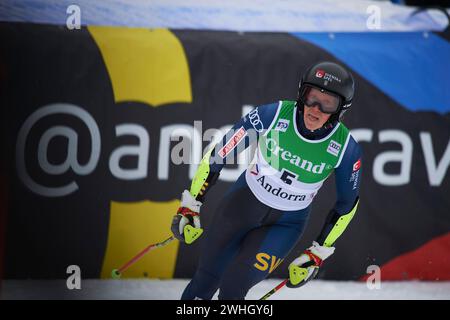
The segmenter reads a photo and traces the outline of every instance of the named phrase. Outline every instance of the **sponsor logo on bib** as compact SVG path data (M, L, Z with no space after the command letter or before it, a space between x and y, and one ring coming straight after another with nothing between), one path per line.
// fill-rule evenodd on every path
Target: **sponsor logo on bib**
M294 194L289 192L283 191L285 190L281 187L275 187L270 184L270 183L265 181L265 176L262 176L256 180L265 190L266 192L270 193L275 196L280 198L296 202L302 202L306 200L306 195L304 194Z
M280 119L277 124L275 128L275 131L287 132L286 131L289 126L290 121L286 119Z
M327 151L329 153L337 157L341 148L341 144L340 144L333 140L331 140L328 146Z
M276 140L272 138L268 138L265 143L267 148L271 153L268 158L272 159L275 157L280 157L283 161L288 161L292 164L302 169L315 174L322 174L325 169L330 170L332 166L323 162L319 164L314 163L306 159L303 159L298 155L293 154L293 153L278 146L278 144ZM272 161L274 160L269 160L269 162Z

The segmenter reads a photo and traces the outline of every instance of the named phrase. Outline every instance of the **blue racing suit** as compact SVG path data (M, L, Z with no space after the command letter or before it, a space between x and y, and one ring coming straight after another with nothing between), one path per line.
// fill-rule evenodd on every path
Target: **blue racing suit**
M219 288L219 299L244 299L249 289L267 277L282 261L294 247L300 238L307 224L310 212L310 206L296 211L285 211L274 208L258 200L247 184L244 171L224 196L208 228L205 232L200 260L194 276L182 294L182 299L211 299ZM334 169L337 194L337 199L327 218L317 241L322 246L338 220L356 207L361 179L361 148L351 135L339 166ZM238 146L248 147L252 141L235 134L240 130L253 131L258 139L273 122L280 104L274 103L258 107L240 120L233 127L214 148L209 159L209 176L217 176L228 161L236 163L237 153L229 150L237 151ZM298 133L303 137L312 141L321 139L329 135L335 125L330 124L312 132L305 127L302 114L296 118ZM197 200L204 201L205 192L198 195Z

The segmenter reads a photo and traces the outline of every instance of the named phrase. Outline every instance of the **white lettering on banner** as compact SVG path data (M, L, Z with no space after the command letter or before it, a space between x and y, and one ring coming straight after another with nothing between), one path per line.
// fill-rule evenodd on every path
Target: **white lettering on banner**
M377 290L381 289L381 268L377 265L371 265L367 267L367 274L369 274L369 276L366 281L366 285L369 290L372 290L377 289Z
M402 151L389 151L381 153L375 158L373 166L373 176L375 181L382 185L393 186L405 185L410 182L411 161L413 149L411 140L407 134L399 130L384 130L379 132L379 142L386 142L391 141L400 143L403 146ZM369 129L355 129L350 131L352 135L358 142L371 142L373 137L373 131ZM384 165L389 162L400 162L400 174L387 174L384 170Z
M77 265L71 265L67 267L66 272L66 273L70 275L67 279L66 281L66 285L69 290L75 290L73 289L81 290L81 270L79 266Z
M412 142L409 136L404 132L397 130L384 130L379 133L379 140L381 143L386 142L395 142L400 143L402 147L402 151L394 151L384 152L380 154L375 158L373 166L373 174L376 181L381 184L393 186L398 186L408 184L410 180L411 167L413 148ZM387 174L383 169L387 162L400 162L400 174Z
M139 146L123 146L118 148L111 154L109 162L109 167L112 174L116 177L125 180L129 180L142 179L147 177L148 169L149 145L150 143L148 133L144 127L134 124L123 124L116 127L116 136L131 135L138 137L139 141ZM127 169L121 168L119 162L125 156L134 156L138 158L138 164L136 169Z
M79 30L81 29L81 10L79 6L74 4L67 6L66 13L69 15L66 20L66 27L70 30L76 29Z
M377 30L381 29L381 9L379 6L375 5L369 5L366 10L366 12L369 16L366 21L366 25L369 30Z
M172 159L174 164L183 164L181 163L189 164L189 177L191 180L194 176L198 165L201 159L201 134L195 126L193 126L182 124L174 124L161 127L160 140L160 149L158 155L158 166L157 175L159 180L168 180L169 178L170 154L174 155L176 151L182 149L184 144L186 151L191 151L190 154L185 153L180 157L175 155ZM174 147L170 153L170 141L177 141L180 137L183 138L177 148Z
M431 134L426 132L420 132L420 138L422 147L424 154L427 172L431 187L432 186L440 186L445 176L450 164L450 139L441 160L438 164L436 164L431 137Z
M384 130L379 132L379 138L380 142L393 141L402 144L402 151L389 152L385 152L379 155L375 159L377 167L374 162L373 173L374 178L380 185L392 186L403 185L410 182L411 166L413 150L411 139L405 132L398 130ZM450 163L450 138L447 144L445 151L440 161L436 163L431 136L429 132L420 132L420 140L430 186L440 186L447 174ZM353 137L360 142L371 142L373 137L373 131L370 129L353 129L351 132ZM401 166L400 174L396 175L389 175L383 171L383 166L389 161L393 161L400 162Z
M356 141L361 142L372 142L373 132L371 129L352 129L351 132L351 134Z
M57 175L62 174L68 171L72 165L77 168L78 172L82 172L84 170L80 170L80 166L74 161L73 165L71 160L76 159L76 155L78 146L78 136L76 132L70 128L66 127L59 126L55 126L47 130L42 136L39 142L38 151L38 162L44 172L53 175ZM52 164L48 161L47 157L48 153L48 146L53 138L58 137L58 136L67 138L68 144L67 152L67 156L64 162L60 164Z
M65 174L70 171L74 173L70 177L90 175L97 168L101 150L101 138L99 129L95 120L87 111L76 105L61 103L44 106L36 110L25 120L18 134L16 144L16 166L19 179L34 193L47 197L63 197L77 191L79 187L74 178L68 183L58 186L46 184L35 180L28 171L26 164L33 159L37 159L36 163L42 171L51 177ZM161 127L157 165L157 180L168 180L170 164L189 164L189 179L193 178L203 154L211 148L214 143L219 142L231 126L227 125L218 129L209 129L202 135L201 121L195 121L193 126L185 124L173 124ZM150 147L150 137L145 127L132 123L125 123L115 125L116 136L132 135L138 138L138 144L120 146L111 151L108 168L112 176L120 180L134 180L147 178ZM379 143L395 142L400 144L402 150L384 151L375 156L372 173L375 181L383 186L399 186L410 183L413 151L412 138L404 131L391 129L378 132ZM79 144L83 142L75 129L65 125L54 125L43 131L42 136L37 139L37 148L27 148L27 150L37 150L37 156L26 152L27 141L34 126L44 118L59 114L76 117L88 130L89 146L86 163L79 163L78 150L83 149ZM450 140L446 145L442 156L436 156L431 133L420 131L419 138L430 186L439 187L447 176L450 163ZM325 169L325 163L315 164L279 147L276 140L266 139L267 147L273 154L308 171L319 173ZM238 155L238 168L224 168L220 180L233 182L247 166L254 150L253 146L244 153ZM49 161L48 156L53 140L61 137L66 143L65 151L65 155L59 163ZM370 128L352 129L351 134L357 141L373 143L374 132ZM127 156L137 157L136 168L120 168L120 160ZM390 161L400 163L400 171L396 173L386 173L385 168ZM358 182L358 164L356 164L356 174L351 177L355 187ZM211 141L206 149L202 150L202 141ZM234 143L242 138L242 130L235 137ZM178 144L172 147L170 143L179 139L184 138ZM246 136L250 136L249 130Z
M44 133L39 142L38 155L39 163L42 169L47 173L53 175L62 174L71 168L73 172L79 175L87 175L94 171L97 165L100 156L101 144L100 132L96 123L90 114L83 109L74 105L61 103L48 105L41 108L32 113L26 120L19 131L16 146L16 164L20 180L32 191L37 194L48 197L59 197L68 195L74 192L78 189L77 183L73 181L64 186L58 187L52 187L44 186L34 181L28 173L25 162L25 149L28 136L33 126L43 118L56 114L63 114L75 116L83 122L89 130L91 142L90 158L85 165L80 165L77 158L78 140L78 136L74 130L70 128L61 126L57 126L50 128ZM65 162L59 165L50 165L46 158L49 141L56 136L64 136L68 141L67 156Z
M194 121L194 126L183 124L174 124L162 127L160 135L160 144L158 156L157 175L159 180L169 180L169 170L170 164L189 164L189 179L193 178L201 159L202 155L209 151L214 145L220 142L225 135L232 127L232 125L226 125L218 129L211 128L206 130L203 135L203 141L211 142L205 147L202 153L202 130L201 121ZM220 176L220 180L230 182L234 182L246 168L250 162L256 147L256 143L246 149L246 152L241 152L244 147L241 143L237 148L238 157L237 162L238 166L235 168L223 168ZM246 116L254 107L250 105L244 105L242 109L242 114ZM246 131L250 141L257 141L256 133ZM180 138L184 139L171 150L170 142ZM181 157L175 153L184 151ZM226 162L232 164L232 157ZM188 157L189 153L192 156Z

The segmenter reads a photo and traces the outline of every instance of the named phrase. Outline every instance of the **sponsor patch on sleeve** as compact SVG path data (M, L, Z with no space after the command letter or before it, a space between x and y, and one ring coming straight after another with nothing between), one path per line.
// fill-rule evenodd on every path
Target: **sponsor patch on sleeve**
M354 163L353 168L353 172L358 171L361 167L361 159L359 159Z
M233 135L227 142L219 151L218 153L220 157L225 158L239 143L242 139L246 136L247 132L244 128L245 127L241 127L240 129L236 131Z

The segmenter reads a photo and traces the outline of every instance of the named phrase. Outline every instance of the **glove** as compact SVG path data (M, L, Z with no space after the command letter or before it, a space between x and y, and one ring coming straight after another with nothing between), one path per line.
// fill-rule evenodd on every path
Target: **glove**
M181 205L176 214L173 218L171 228L172 232L177 239L188 244L190 244L200 237L203 232L200 221L200 216L199 214L202 203L198 201L192 196L188 190L184 190L182 194L181 201Z
M291 288L297 288L302 286L312 279L316 276L323 261L334 253L335 248L333 247L320 246L317 242L314 241L312 246L306 250L297 258L289 265L289 280L286 285Z

